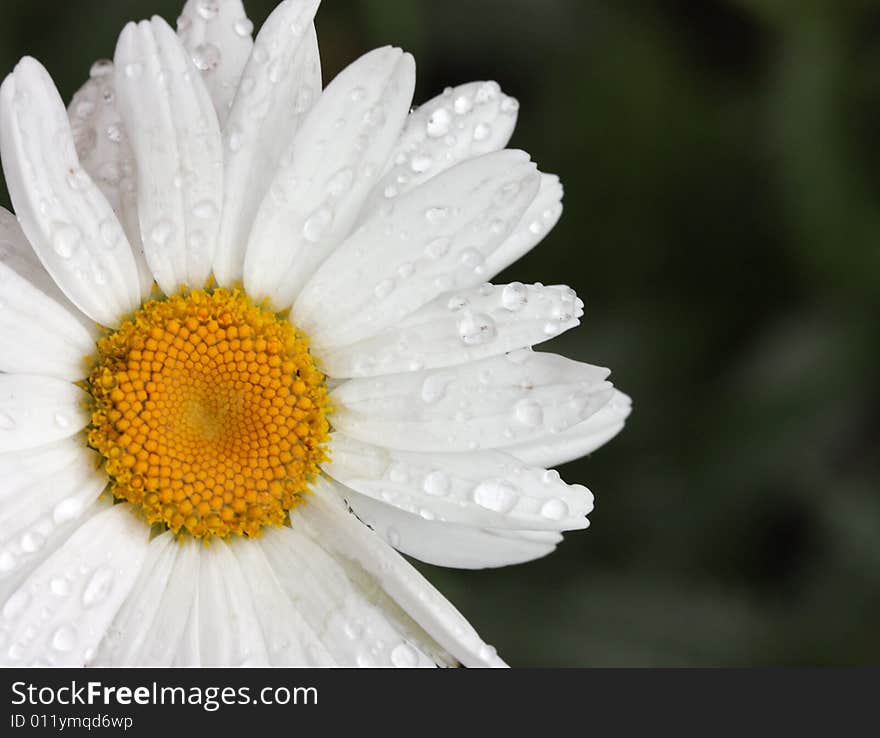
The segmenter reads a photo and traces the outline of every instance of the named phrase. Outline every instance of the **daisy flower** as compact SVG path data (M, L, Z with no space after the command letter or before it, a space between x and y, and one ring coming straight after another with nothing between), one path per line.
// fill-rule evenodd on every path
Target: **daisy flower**
M189 0L174 32L161 17L126 26L111 61L97 61L67 110L49 75L35 59L23 58L0 89L2 164L16 214L0 213L0 662L10 665L504 665L459 613L397 551L436 565L482 569L528 561L552 552L566 530L585 528L593 496L547 468L590 452L621 430L630 401L607 381L609 371L530 348L578 324L583 305L568 287L489 282L539 241L560 217L562 190L557 177L540 173L525 152L507 149L519 106L492 81L461 84L411 111L415 61L398 48L379 48L356 60L323 89L314 23L318 0L285 0L255 37L240 0Z

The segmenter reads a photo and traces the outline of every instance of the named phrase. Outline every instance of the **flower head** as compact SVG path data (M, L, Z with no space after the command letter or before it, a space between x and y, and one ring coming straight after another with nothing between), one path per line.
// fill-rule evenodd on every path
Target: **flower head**
M363 55L322 90L313 0L285 0L256 36L239 0L189 0L174 32L160 17L125 27L113 61L98 61L67 111L44 67L25 57L0 88L0 149L16 216L0 212L0 578L0 662L11 664L222 664L495 665L503 663L457 612L394 549L439 565L480 568L528 561L551 552L566 530L586 527L593 496L546 468L590 452L619 432L630 402L607 381L609 371L530 348L577 325L584 306L568 287L488 282L545 236L562 214L559 179L540 173L524 152L507 149L519 106L492 81L460 85L411 111L416 67L411 56L390 46Z

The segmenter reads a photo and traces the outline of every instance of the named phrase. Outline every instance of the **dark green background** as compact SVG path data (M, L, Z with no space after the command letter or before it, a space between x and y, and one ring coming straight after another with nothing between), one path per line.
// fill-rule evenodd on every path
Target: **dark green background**
M606 448L561 470L566 480L587 484L598 497L590 531L571 534L554 555L533 564L479 573L421 567L513 665L622 665L876 664L880 659L880 141L880 3L785 0L541 0L327 0L317 19L326 80L367 49L391 42L415 53L420 70L416 102L464 80L495 78L523 103L513 145L528 150L545 171L559 173L566 187L566 214L551 236L504 277L572 285L587 303L584 325L550 345L556 351L614 368L614 381L634 397L635 410L624 433ZM179 9L178 0L1 0L0 67L5 73L26 52L44 61L67 99L86 76L92 59L110 56L124 21L158 13L173 21ZM247 8L259 26L275 0L250 0Z

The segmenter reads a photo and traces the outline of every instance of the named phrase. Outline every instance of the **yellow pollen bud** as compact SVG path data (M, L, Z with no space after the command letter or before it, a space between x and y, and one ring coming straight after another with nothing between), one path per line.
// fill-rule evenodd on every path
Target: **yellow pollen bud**
M140 507L149 524L162 523L175 533L184 530L197 538L258 535L263 526L281 526L288 520L288 511L301 504L323 460L329 435L327 391L309 351L307 341L289 321L253 303L241 291L199 291L145 303L133 318L98 342L98 353L86 384L94 402L88 435L89 443L103 455L114 496Z

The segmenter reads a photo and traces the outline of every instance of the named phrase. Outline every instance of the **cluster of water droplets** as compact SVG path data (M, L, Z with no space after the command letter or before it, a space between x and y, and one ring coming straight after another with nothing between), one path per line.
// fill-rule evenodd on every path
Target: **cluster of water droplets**
M89 642L91 634L84 630L77 616L102 606L108 598L116 585L116 578L123 573L114 567L112 551L108 551L102 562L96 564L72 563L63 573L57 572L51 577L32 577L7 599L0 612L0 647L4 653L3 661L12 665L53 665L57 663L87 663L94 655L94 644ZM27 663L23 660L39 638L45 638L47 642L37 647L40 661ZM73 513L58 506L55 515L66 516Z
M515 99L503 94L496 82L484 82L446 88L445 92L414 111L378 188L384 198L392 199L468 157L499 148L506 142L513 130L518 104Z

